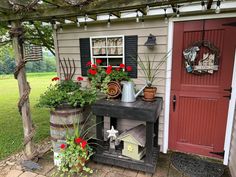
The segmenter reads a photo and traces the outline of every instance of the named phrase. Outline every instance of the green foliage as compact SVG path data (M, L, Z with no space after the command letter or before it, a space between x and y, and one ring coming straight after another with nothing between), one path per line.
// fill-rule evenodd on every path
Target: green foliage
M129 78L127 71L126 73L123 69L118 69L120 70L112 70L111 74L109 76L112 82L113 81L119 81L117 82L124 81L129 81L130 80L130 76Z
M45 47L53 54L55 55L54 52L54 44L53 40L52 29L51 25L42 25L42 23L40 22L34 22L33 24L29 23L22 23L22 25L24 29L24 42L27 43L44 46ZM8 32L10 28L9 28L7 24L1 24L0 29L0 46L8 45L11 46L11 40Z
M128 72L124 71L125 65L121 67L115 69L110 66L109 65L106 69L98 65L100 64L95 65L91 65L91 66L87 64L88 66L88 77L90 80L92 89L97 91L98 92L102 91L101 92L106 94L108 90L108 88L107 84L111 81L118 81L116 82L125 81L129 81L130 79L129 75L128 77Z
M66 104L67 105L74 107L78 107L78 106L82 107L88 104L89 104L93 103L96 99L96 92L90 89L86 88L87 89L82 89L79 82L74 82L71 80L66 80L57 83L53 85L51 84L45 92L40 97L39 101L37 105L38 107L42 107L55 108Z
M161 58L160 62L157 62L156 57L156 55L155 54L151 60L151 57L149 55L145 55L144 58L141 58L139 55L138 58L138 64L142 70L147 80L147 83L149 87L152 86L153 82L157 79L160 72L160 68L166 61L168 57L171 52L170 50L167 54L163 55L165 56Z
M11 49L9 44L6 45L1 47L0 50L0 74L8 74L13 73L13 72L15 68L15 60L14 62L12 47Z
M67 136L65 148L61 149L61 151L59 155L59 159L61 160L61 163L59 167L59 172L57 173L61 173L61 176L63 177L65 173L67 176L71 176L76 173L77 175L82 176L86 176L84 175L93 173L93 170L88 167L86 167L86 163L90 158L93 153L92 149L87 143L87 141L79 137L80 136ZM80 139L79 138L84 142L86 143L86 146L83 148L81 144L83 142L79 143L76 143L76 139Z
M67 135L66 142L65 144L61 144L60 148L61 148L58 159L60 163L58 170L54 175L55 176L59 176L59 173L61 177L67 176L86 176L93 173L92 169L86 166L86 162L89 160L93 153L93 150L89 143L89 139L94 138L94 135L88 136L88 132L96 125L88 125L92 114L90 113L86 118L83 125L79 124L74 124L74 132L72 136L69 132Z

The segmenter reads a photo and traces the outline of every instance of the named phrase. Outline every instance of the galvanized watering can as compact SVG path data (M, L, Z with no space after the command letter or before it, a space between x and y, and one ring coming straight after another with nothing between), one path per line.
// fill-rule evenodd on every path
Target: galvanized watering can
M147 85L147 84L143 87L136 93L135 94L134 84L133 82L127 81L122 81L121 83L123 86L122 92L122 96L121 101L124 102L134 102L136 101L136 97L140 94Z

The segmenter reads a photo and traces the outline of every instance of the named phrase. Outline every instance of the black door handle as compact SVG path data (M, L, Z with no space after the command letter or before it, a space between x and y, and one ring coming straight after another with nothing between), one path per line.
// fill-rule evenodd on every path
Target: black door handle
M230 101L231 97L231 93L230 95L224 96L222 97L225 97L229 99Z
M227 91L231 93L232 91L232 87L228 88L230 89L224 89L224 91Z
M176 104L176 95L173 96L173 102L172 100L173 104L173 112L175 112Z

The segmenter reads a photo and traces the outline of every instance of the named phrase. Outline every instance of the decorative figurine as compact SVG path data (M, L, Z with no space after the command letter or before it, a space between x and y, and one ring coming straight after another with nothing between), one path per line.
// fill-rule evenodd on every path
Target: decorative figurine
M118 131L114 129L113 125L111 129L112 130L107 130L108 136L109 140L110 138L109 150L111 153L115 152L116 148L114 147L119 144L117 138L116 134L118 134Z

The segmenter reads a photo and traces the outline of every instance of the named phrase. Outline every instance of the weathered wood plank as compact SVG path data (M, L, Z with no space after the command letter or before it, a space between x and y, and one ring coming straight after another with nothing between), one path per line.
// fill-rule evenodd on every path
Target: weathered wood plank
M66 7L68 6L58 7L48 8L42 9L40 8L33 11L28 12L27 14L23 13L16 14L12 13L8 15L2 15L0 21L4 21L23 20L21 19L28 20L46 20L54 18L64 18L73 16L77 16L81 15L88 14L109 13L122 11L127 10L144 8L148 5L147 4L151 7L152 6L159 6L168 5L171 3L167 1L158 1L152 0L147 3L147 1L146 0L138 1L127 1L120 3L120 1L99 0L89 4L88 6L83 6L85 7L81 9L76 6ZM175 0L170 2L174 3L182 3L189 2L189 0ZM190 2L198 1L200 0L193 0Z
M58 40L65 39L71 39L88 38L94 36L99 36L118 35L137 35L140 37L145 37L149 36L150 33L156 36L167 36L168 31L166 27L159 28L157 31L157 28L151 28L147 30L146 28L139 28L135 29L129 28L120 30L116 30L112 31L113 30L108 30L94 31L92 27L90 29L88 25L88 30L80 33L58 33Z
M33 151L32 139L30 139L28 138L32 136L31 135L33 129L33 125L31 117L30 107L29 98L27 98L27 99L24 103L21 109L22 117L23 128L24 136L24 140L25 140L29 139L29 140L25 145L25 151L24 149L26 159L31 159L33 155L34 152ZM16 65L17 65L22 62L24 62L23 53L23 47L21 42L20 41L19 36L13 36L12 40L13 42L13 47L15 55ZM19 92L20 97L22 97L27 89L28 85L27 81L26 76L25 68L23 67L19 72L18 76L17 77L18 82ZM21 27L21 23L18 21L16 22L12 22L12 28L19 28Z

